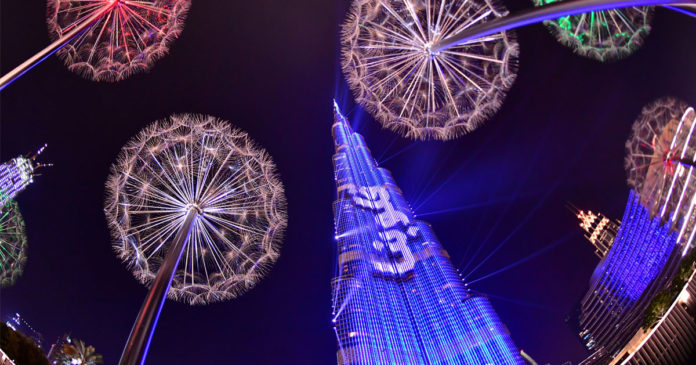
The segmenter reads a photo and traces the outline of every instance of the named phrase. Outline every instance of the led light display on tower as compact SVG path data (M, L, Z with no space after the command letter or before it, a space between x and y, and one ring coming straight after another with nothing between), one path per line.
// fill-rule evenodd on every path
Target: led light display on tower
M511 339L506 327L501 322L486 297L470 295L459 278L446 252L440 245L429 225L417 220L389 172L377 166L361 135L354 133L336 105L333 132L336 151L334 162L337 196L334 211L338 259L336 275L332 282L333 292L333 323L338 342L337 360L340 364L522 364L523 360Z
M39 154L47 147L45 145L31 156L20 156L0 165L0 207L4 206L7 201L14 198L15 196L33 182L34 173L35 169L46 165L36 163L35 161Z

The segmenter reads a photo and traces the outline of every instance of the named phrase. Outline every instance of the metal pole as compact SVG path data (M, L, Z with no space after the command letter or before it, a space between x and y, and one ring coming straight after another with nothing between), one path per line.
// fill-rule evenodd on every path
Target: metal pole
M61 48L95 23L102 17L116 6L122 0L115 0L102 10L97 12L89 18L76 26L71 30L42 50L0 78L0 92L15 80Z
M454 46L460 45L472 40L480 38L507 30L535 23L562 17L597 11L639 6L643 6L673 4L677 5L694 4L696 0L572 0L568 0L550 4L526 10L465 29L454 35L434 43L430 50L433 54Z
M196 207L190 207L183 224L175 237L162 265L158 271L157 275L140 310L137 318L133 326L119 363L121 365L140 365L144 364L147 353L161 310L170 288L171 282L188 239L196 217L200 212Z

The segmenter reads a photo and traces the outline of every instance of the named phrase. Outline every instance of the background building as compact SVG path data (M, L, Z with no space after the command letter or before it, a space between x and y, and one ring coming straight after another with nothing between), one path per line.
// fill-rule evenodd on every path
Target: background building
M35 161L38 155L42 153L46 146L45 145L35 153L31 155L24 156L20 156L0 165L0 207L4 206L7 201L13 198L27 186L33 182L34 173L35 169L47 165L40 164Z
M672 231L670 222L663 224L659 217L651 218L649 211L641 205L637 194L631 191L621 225L608 253L597 266L590 280L590 289L581 301L579 321L581 329L580 335L587 348L595 351L603 348L612 359L629 342L643 322L643 314L656 293L668 284L675 271L681 257L680 247L677 243L677 232Z
M5 321L6 325L16 331L28 337L33 339L36 345L41 349L43 338L42 334L33 328L27 321L23 319L19 313L16 313L12 316L8 316Z
M0 365L15 365L15 364L0 348Z
M335 232L338 253L337 272L332 282L333 292L333 323L339 347L337 357L339 364L435 364L456 363L479 364L522 364L523 360L510 338L508 331L498 318L487 298L469 294L449 260L448 253L441 247L430 226L424 222L415 220L413 213L389 172L377 166L362 136L353 132L347 121L336 107L333 131L335 146L334 167L338 198L334 204Z

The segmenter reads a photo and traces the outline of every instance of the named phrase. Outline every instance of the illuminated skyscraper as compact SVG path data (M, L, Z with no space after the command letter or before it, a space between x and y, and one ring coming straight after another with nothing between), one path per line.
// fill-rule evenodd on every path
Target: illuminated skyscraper
M13 330L17 332L21 333L25 336L33 339L35 344L40 348L42 346L42 342L43 338L42 334L37 331L25 320L21 317L19 313L15 313L14 316L10 316L6 317L5 324Z
M497 316L487 298L469 294L450 262L448 254L440 245L428 223L417 220L389 172L377 166L361 135L354 133L336 105L333 132L335 146L334 165L337 188L337 199L334 205L334 212L338 258L336 275L332 282L334 296L333 309L333 323L338 342L337 361L341 364L521 364L523 360L511 339L507 329Z
M9 199L12 199L20 192L33 182L34 172L37 168L48 165L40 164L35 161L38 155L42 153L46 146L44 146L32 155L20 156L0 165L0 207L4 206Z
M590 289L581 302L579 321L581 329L580 335L587 348L593 350L604 348L610 357L614 357L621 348L626 345L639 328L643 321L643 314L654 295L666 285L672 277L681 257L681 247L677 242L678 233L670 229L671 222L662 223L660 217L651 218L650 211L641 205L638 195L631 191L621 225L609 251L596 267L590 281Z

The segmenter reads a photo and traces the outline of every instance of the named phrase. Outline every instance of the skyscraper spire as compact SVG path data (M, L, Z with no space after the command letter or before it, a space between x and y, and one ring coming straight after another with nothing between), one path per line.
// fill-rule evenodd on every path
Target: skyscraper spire
M600 259L604 258L609 251L615 239L620 227L620 222L611 220L601 213L593 213L591 210L586 212L578 209L573 206L569 207L580 221L580 227L587 233L583 236L596 248L595 253Z
M353 130L334 102L335 122L332 127L335 146L334 167L338 198L334 204L335 234L338 255L336 275L332 281L333 293L333 322L339 348L337 355L338 364L522 364L523 360L514 345L505 326L500 321L486 297L469 294L428 223L417 221L389 171L378 167L362 137Z

